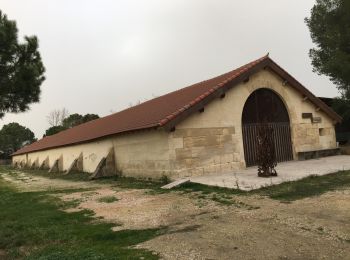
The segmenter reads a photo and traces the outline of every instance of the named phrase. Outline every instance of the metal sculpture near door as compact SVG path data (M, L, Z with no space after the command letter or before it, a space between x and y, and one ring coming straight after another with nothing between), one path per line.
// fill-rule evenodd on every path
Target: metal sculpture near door
M248 98L244 106L242 118L242 130L245 160L247 167L259 165L261 174L258 175L276 175L274 168L278 162L288 161L293 160L293 156L289 114L282 100L273 90L262 88L253 92Z
M258 130L258 134L257 138L258 144L258 160L257 158L258 166L258 177L266 177L277 176L277 173L275 169L277 165L275 149L274 138L273 134L274 130L272 126L266 123L259 125Z

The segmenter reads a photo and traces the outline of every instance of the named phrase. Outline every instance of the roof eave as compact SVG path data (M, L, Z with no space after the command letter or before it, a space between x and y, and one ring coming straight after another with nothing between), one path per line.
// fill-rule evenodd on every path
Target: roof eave
M179 113L171 119L164 123L165 124L160 124L161 127L167 130L174 128L178 124L184 120L193 113L198 112L214 99L219 98L229 90L238 84L244 81L257 72L265 68L268 64L268 58L266 55L259 63L255 65L251 68L233 79L223 84L214 87L210 94L206 96L202 99L197 102L193 102L193 104L180 113Z
M90 139L72 143L59 145L54 146L46 148L39 149L28 151L26 151L20 152L20 150L10 155L10 156L14 157L13 156L23 155L29 153L38 152L53 149L57 148L61 148L74 145L78 145L91 142L92 141L94 141L107 138L112 136L126 134L148 130L152 130L153 129L155 130L159 128L159 125L157 124L153 124L155 125L146 126L141 128L130 130L123 131L118 133L110 134Z
M333 119L336 123L340 123L342 121L342 117L340 116L333 110L322 101L318 98L298 81L287 72L283 69L270 58L266 56L257 64L245 72L241 74L232 80L218 87L210 93L211 94L187 107L182 108L182 111L169 118L163 120L164 123L160 123L161 127L169 131L192 114L202 109L209 103L213 100L220 97L230 89L242 82L248 78L252 75L263 69L269 68L285 80L293 87L306 96L316 105L324 112Z
M276 73L285 80L293 87L310 99L310 101L320 108L325 113L338 123L342 123L343 118L339 115L331 108L320 99L317 97L304 86L297 80L286 71L277 64L272 59L268 58L269 62L269 67Z

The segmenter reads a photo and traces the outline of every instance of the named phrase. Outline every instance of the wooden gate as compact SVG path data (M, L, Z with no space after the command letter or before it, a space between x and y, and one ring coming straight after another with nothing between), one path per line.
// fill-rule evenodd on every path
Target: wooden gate
M291 139L291 135L289 123L269 123L268 125L272 127L273 131L273 136L275 147L276 156L277 162L289 161L293 160L293 155ZM247 124L243 126L243 139L245 158L246 163L247 167L257 165L258 139L257 141L259 124Z
M247 167L257 165L257 159L258 143L257 139L258 133L258 129L261 124L267 124L273 128L273 137L275 145L275 149L277 162L280 162L293 160L293 156L291 136L290 123L288 112L282 100L276 93L269 89L262 88L253 92L246 101L243 111L242 120L242 130L244 150L246 165Z

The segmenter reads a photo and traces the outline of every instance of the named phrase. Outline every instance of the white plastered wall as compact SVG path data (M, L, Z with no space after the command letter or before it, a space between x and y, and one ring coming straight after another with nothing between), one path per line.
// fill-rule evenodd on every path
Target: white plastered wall
M152 178L159 177L163 175L169 174L169 156L168 133L156 130L150 130L136 133L108 137L100 140L96 140L86 143L30 153L26 155L13 156L13 163L28 162L33 162L38 159L39 165L49 156L49 166L52 167L54 161L62 156L63 160L62 171L67 170L74 160L82 153L83 155L83 170L90 173L94 172L98 164L102 158L107 156L111 148L114 148L117 170L126 176L139 177L148 177Z

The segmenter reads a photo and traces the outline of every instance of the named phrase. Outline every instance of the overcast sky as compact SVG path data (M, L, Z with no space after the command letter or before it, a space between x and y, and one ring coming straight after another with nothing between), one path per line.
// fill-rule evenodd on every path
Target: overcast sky
M329 80L312 72L308 51L313 45L303 18L309 16L314 0L174 0L5 0L0 0L0 8L11 19L16 20L21 39L26 35L35 35L39 37L40 50L46 70L46 80L43 84L40 103L32 105L29 112L18 114L7 114L0 122L0 127L10 122L17 122L33 130L37 137L41 137L49 126L45 117L51 110L66 107L70 113L96 113L102 116L119 111L138 101L152 98L186 86L221 74L262 56L269 52L272 58L314 93L318 96L335 97L338 91Z

